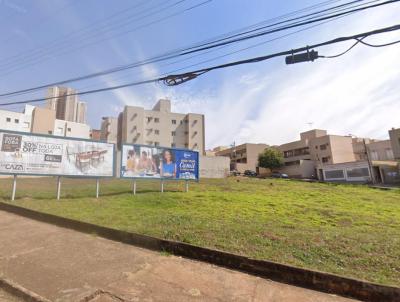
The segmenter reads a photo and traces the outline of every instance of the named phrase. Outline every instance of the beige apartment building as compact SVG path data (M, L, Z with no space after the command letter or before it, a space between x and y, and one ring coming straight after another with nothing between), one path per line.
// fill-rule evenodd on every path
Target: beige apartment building
M400 181L400 177L396 171L398 165L394 160L392 145L390 140L378 140L366 138L354 138L350 136L331 135L325 130L314 129L300 134L300 140L281 145L277 148L283 152L285 166L279 170L287 174L291 177L306 178L318 178L319 180L363 182L372 181L388 183L395 183Z
M107 142L116 144L118 141L118 118L114 117L103 117L102 119L100 133L101 131L100 139Z
M283 154L284 160L284 166L279 170L283 173L287 174L291 177L296 178L313 178L317 177L317 165L333 163L337 162L339 158L346 156L340 152L340 155L332 154L332 151L341 150L347 150L351 149L351 137L347 138L343 141L339 138L328 135L326 130L316 129L300 133L300 140L295 141L284 144L277 147ZM342 143L346 146L339 146L337 145ZM350 160L354 160L353 156ZM353 154L352 150L350 153Z
M142 107L130 106L125 106L124 111L120 113L118 120L118 144L123 143L140 144L178 148L185 148L199 151L203 155L205 151L205 144L204 115L192 113L184 114L171 112L171 102L167 99L160 99L152 110L147 110Z
M215 154L217 156L222 156L229 157L231 162L230 166L231 170L236 170L242 174L245 170L250 170L258 172L259 171L258 166L258 157L265 149L269 147L267 144L260 144L246 143L240 145L225 149L221 147L220 151L216 151Z
M67 87L56 86L48 88L47 98L51 98L46 101L46 108L56 111L56 119L86 124L86 116L87 106L85 102L80 101L77 95L70 95L78 92L74 89Z

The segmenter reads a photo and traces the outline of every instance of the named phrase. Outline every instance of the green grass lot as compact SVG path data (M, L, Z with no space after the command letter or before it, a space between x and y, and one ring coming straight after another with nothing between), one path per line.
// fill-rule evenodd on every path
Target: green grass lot
M16 205L105 226L226 251L248 256L337 274L395 286L400 286L400 190L384 191L363 186L324 184L285 180L234 178L215 180L203 180L199 183L191 183L189 193L183 193L184 182L166 182L164 194L159 193L160 183L156 181L138 181L136 197L131 194L131 182L123 180L101 180L101 198L95 199L95 180L63 179L61 201L55 201L56 182L54 178L22 178L18 180ZM0 201L9 202L12 179L0 179Z

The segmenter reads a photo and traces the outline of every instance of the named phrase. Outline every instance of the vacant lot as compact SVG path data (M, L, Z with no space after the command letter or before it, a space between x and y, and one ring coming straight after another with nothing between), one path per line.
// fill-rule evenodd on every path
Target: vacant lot
M95 199L95 180L63 179L61 201L55 201L56 181L52 178L19 179L15 204L49 213L120 229L227 251L260 259L265 259L396 286L400 286L400 190L385 191L359 186L307 183L297 181L246 179L203 180L190 186L190 192L183 193L184 183L166 182L164 194L159 193L159 182L145 181L138 182L138 195L131 195L131 182L120 180L101 180L101 198ZM11 190L11 179L0 179L0 200L8 202Z

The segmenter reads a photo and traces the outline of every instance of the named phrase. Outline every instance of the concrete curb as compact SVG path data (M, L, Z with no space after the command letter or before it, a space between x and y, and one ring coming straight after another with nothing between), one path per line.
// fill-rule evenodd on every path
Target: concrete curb
M254 259L229 253L191 245L186 243L176 242L109 228L48 214L9 204L0 202L0 209L12 213L39 221L53 224L62 227L90 234L94 233L104 238L156 251L165 251L175 255L209 263L227 268L244 272L253 275L283 283L302 287L369 302L381 301L390 302L396 302L400 301L400 288L376 284L322 272L305 269L268 261Z
M0 278L0 288L1 288L12 295L22 299L23 300L27 302L51 302L51 301L40 296L35 293L30 291L19 285L9 280L2 278Z

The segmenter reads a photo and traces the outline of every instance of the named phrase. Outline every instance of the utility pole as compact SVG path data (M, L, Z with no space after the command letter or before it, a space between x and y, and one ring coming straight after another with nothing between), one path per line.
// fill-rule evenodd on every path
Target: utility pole
M364 137L363 142L366 157L368 164L368 165L371 177L372 184L374 184L376 183L374 174L373 173L373 168L371 160L369 154L366 142Z
M231 164L233 169L231 170L236 170L236 151L235 147L236 145L234 140L233 144L231 144L232 151L231 152ZM232 166L233 161L234 163Z

